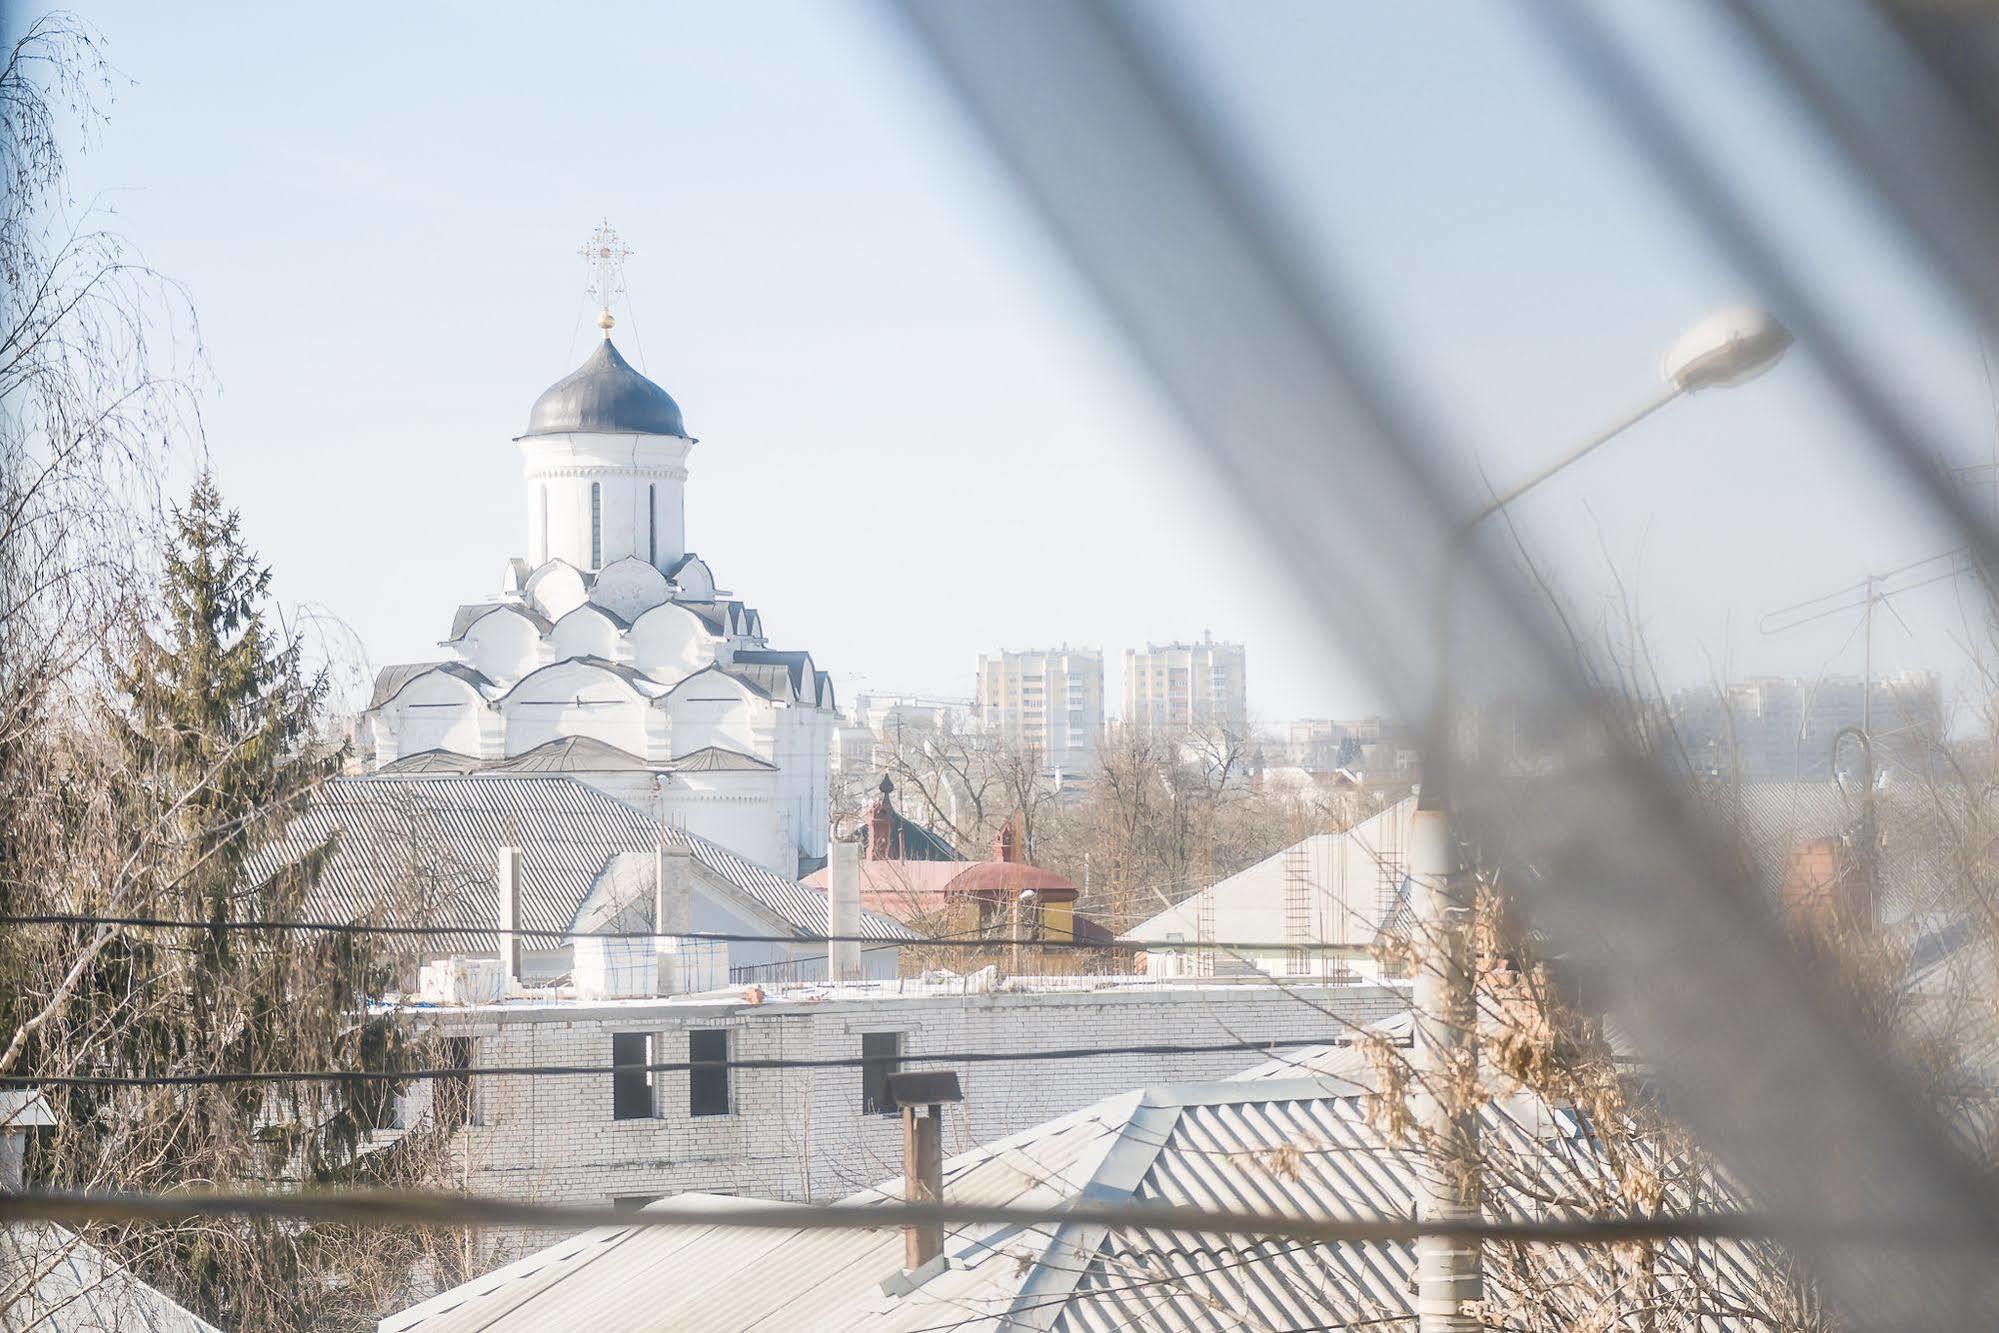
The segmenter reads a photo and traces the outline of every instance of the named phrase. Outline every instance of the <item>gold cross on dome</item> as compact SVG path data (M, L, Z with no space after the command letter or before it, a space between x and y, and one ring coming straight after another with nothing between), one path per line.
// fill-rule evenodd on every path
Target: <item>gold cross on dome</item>
M623 263L633 253L605 219L578 251L589 266L591 281L588 289L598 300L601 309L597 322L607 340L614 322L610 308L614 297L624 295Z

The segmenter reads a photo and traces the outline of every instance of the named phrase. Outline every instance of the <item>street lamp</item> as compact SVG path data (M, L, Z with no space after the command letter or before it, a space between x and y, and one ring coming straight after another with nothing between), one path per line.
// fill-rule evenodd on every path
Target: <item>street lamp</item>
M1792 335L1773 315L1751 307L1734 307L1713 313L1688 329L1668 350L1662 362L1662 388L1653 397L1539 471L1494 498L1458 527L1459 545L1463 545L1480 523L1657 411L1684 396L1704 389L1732 387L1745 383L1770 370L1792 343Z
M1478 1220L1477 1116L1455 1113L1441 1092L1457 1079L1477 1080L1476 1001L1470 946L1472 899L1459 867L1448 796L1452 719L1449 640L1452 594L1457 568L1482 522L1675 400L1703 389L1739 386L1771 369L1794 340L1777 318L1756 308L1736 307L1716 312L1691 327L1669 348L1662 365L1663 386L1651 399L1472 513L1453 532L1444 560L1435 624L1437 689L1421 792L1411 828L1409 872L1417 918L1432 933L1432 949L1413 982L1419 1126L1437 1150L1427 1153L1417 1169L1424 1220L1439 1222ZM1477 1242L1454 1236L1425 1236L1416 1241L1418 1333L1470 1333L1479 1323L1462 1308L1482 1297L1481 1256Z

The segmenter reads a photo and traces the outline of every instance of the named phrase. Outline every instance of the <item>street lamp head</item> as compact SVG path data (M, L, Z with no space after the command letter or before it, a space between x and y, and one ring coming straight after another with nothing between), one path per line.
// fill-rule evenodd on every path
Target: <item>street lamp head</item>
M1769 312L1752 307L1735 307L1715 312L1694 325L1669 348L1662 367L1664 378L1684 393L1712 387L1732 387L1754 378L1774 366L1794 340L1789 330Z

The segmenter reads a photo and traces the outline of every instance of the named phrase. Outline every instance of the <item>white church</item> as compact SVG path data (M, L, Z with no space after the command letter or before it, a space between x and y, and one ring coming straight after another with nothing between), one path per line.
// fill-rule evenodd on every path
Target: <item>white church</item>
M384 668L357 731L357 744L371 768L398 773L565 773L791 879L817 866L827 854L829 742L837 722L831 681L805 652L770 649L759 612L718 587L710 566L688 549L683 500L693 439L673 398L627 363L612 341L609 303L598 319L604 337L580 366L537 398L518 443L526 482L526 557L508 560L497 595L459 607L441 644L448 658ZM602 290L613 290L614 275L600 270Z

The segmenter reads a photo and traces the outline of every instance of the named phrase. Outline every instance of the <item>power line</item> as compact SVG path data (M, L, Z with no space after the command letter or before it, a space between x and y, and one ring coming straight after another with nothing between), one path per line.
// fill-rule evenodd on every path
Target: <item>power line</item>
M64 1075L0 1074L0 1087L127 1087L222 1086L292 1082L358 1083L439 1081L479 1077L575 1077L722 1069L763 1070L854 1068L880 1063L880 1057L846 1056L672 1061L601 1065L461 1066L386 1070L344 1070L228 1071L151 1075L75 1074ZM1313 1036L1262 1041L1239 1040L1216 1043L1167 1043L1061 1048L1043 1050L904 1053L894 1058L899 1067L919 1063L977 1064L1073 1060L1115 1056L1151 1056L1266 1052L1337 1044L1338 1039L1322 1033Z
M641 941L676 939L715 943L856 944L879 947L1001 948L1017 944L1023 947L1107 951L1182 951L1195 948L1234 951L1268 950L1279 947L1333 955L1368 956L1369 946L1335 942L1307 942L1295 946L1265 941L1115 940L1098 942L1071 939L1026 937L915 936L905 938L853 935L800 934L786 935L724 932L586 931L530 927L406 925L300 920L207 920L142 916L100 916L78 913L38 913L30 914L0 914L0 925L66 925L201 930L259 930L423 938L464 937L509 937L569 941L587 939Z
M180 1193L163 1195L34 1191L0 1196L0 1223L170 1222L220 1217L299 1220L365 1226L498 1226L580 1230L595 1228L646 1229L687 1226L772 1230L882 1230L916 1224L1028 1226L1065 1223L1209 1235L1247 1235L1294 1238L1325 1244L1404 1244L1439 1235L1482 1242L1566 1245L1700 1238L1751 1240L1804 1235L1828 1241L1970 1246L1971 1237L1903 1223L1794 1221L1750 1213L1649 1214L1600 1219L1422 1221L1399 1217L1320 1220L1276 1213L1219 1211L1179 1205L1078 1203L1044 1208L956 1203L783 1204L767 1202L693 1206L662 1203L631 1213L610 1208L536 1204L478 1196L404 1191L351 1191L287 1194Z

